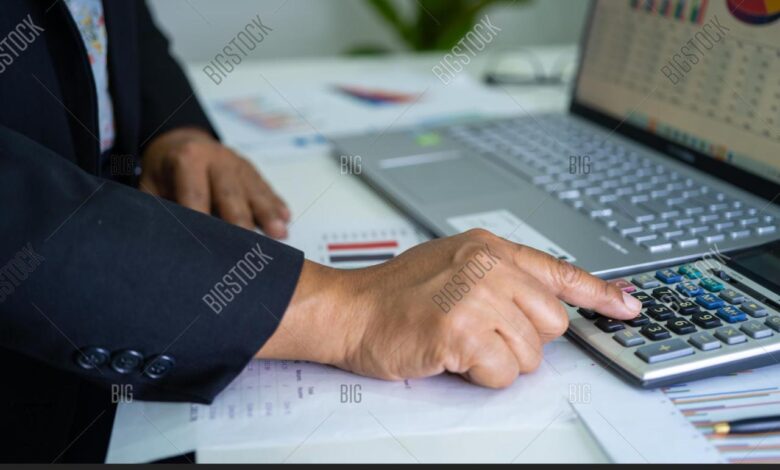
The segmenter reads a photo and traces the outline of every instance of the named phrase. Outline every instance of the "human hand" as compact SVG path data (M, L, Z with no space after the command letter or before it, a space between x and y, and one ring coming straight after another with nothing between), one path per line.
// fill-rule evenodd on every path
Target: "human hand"
M268 235L275 238L284 238L288 235L286 226L290 219L290 210L257 171L252 164L201 130L195 129L177 129L157 137L149 146L143 156L143 171L140 182L140 190L171 200L189 208L208 214L213 213L228 222L251 230L258 226Z
M519 374L535 370L541 364L543 344L563 334L568 326L568 316L560 301L596 310L605 315L619 319L629 319L638 315L641 307L638 301L618 288L571 265L531 248L515 244L482 230L474 230L460 235L423 244L382 265L354 271L340 271L307 262L292 301L277 331L259 353L257 357L313 360L331 364L362 375L392 380L432 376L446 371L458 374L475 383L489 387L504 387L512 384Z

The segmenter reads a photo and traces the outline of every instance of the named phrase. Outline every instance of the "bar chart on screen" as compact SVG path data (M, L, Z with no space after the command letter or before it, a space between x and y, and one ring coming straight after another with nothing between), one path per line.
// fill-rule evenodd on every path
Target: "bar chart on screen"
M671 404L718 450L726 463L780 463L780 433L724 435L719 435L713 432L713 425L720 422L767 416L780 415L780 367L774 366L769 368L748 371L689 384L684 384L662 389L662 393L668 397Z

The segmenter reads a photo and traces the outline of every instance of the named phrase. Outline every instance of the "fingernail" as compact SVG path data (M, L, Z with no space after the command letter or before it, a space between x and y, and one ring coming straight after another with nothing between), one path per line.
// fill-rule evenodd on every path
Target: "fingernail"
M287 232L285 223L282 221L277 219L272 221L269 225L269 229L274 233L282 237L286 236Z
M642 305L640 301L626 292L623 292L623 301L626 306L632 312L640 312Z

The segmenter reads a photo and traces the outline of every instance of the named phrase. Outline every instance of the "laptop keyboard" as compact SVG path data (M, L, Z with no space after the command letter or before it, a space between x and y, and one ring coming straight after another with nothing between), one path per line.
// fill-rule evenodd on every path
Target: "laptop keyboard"
M522 118L454 126L448 129L449 135L458 142L494 160L509 166L521 177L625 238L655 253L751 237L763 237L777 233L777 223L774 217L761 213L760 209L711 188L664 165L654 161L564 116L550 115L532 119Z

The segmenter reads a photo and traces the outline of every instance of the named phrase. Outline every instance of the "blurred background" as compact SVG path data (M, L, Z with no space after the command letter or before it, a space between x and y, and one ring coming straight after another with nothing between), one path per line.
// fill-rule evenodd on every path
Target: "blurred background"
M252 52L252 59L274 59L331 56L362 52L399 52L430 49L447 49L471 26L470 22L487 14L492 22L503 30L489 47L495 51L512 51L524 46L572 44L578 41L589 0L298 0L147 0L161 27L172 40L175 54L185 61L209 60L248 22L259 14L263 23L274 30L261 47Z

